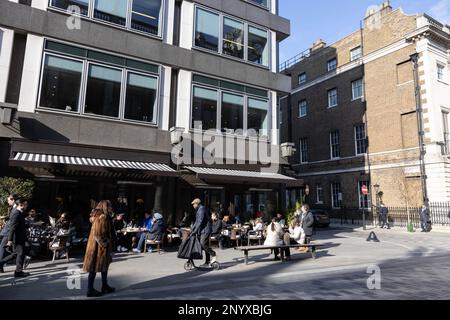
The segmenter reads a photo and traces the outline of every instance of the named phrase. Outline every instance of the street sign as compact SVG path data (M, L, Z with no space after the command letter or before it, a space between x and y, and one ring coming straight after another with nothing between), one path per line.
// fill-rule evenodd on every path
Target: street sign
M368 187L365 185L363 185L361 189L362 194L364 195L368 195L369 193Z

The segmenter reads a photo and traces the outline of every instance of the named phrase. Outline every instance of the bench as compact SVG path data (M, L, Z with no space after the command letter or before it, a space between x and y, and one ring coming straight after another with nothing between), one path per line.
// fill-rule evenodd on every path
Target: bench
M296 244L292 245L288 245L270 246L254 246L240 247L236 247L235 250L243 251L245 256L245 264L248 265L248 252L250 251L265 250L269 250L280 249L281 261L283 262L284 255L284 251L281 249L292 248L306 248L310 249L310 252L313 259L317 258L316 257L316 248L323 246L324 245L316 244Z

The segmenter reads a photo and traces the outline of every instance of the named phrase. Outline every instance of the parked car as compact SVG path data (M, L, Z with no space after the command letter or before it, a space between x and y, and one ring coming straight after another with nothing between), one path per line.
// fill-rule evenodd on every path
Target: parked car
M325 210L317 209L311 209L311 211L314 217L314 227L329 227L330 223L330 216Z

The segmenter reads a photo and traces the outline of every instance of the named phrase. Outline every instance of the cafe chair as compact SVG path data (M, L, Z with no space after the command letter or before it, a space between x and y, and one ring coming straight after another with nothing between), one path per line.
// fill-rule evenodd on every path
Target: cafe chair
M163 251L163 243L165 235L165 233L162 233L164 234L158 236L157 240L149 240L148 237L149 234L147 232L144 248L144 253L147 252L147 246L156 246L157 253L161 255Z
M220 235L215 235L217 236L210 236L209 241L209 247L211 247L212 243L215 242L216 242L218 247L219 247L219 243Z
M171 229L167 229L167 239L168 245L170 245L175 241L179 239L180 240L182 239L178 233L178 228L173 228Z
M246 245L250 246L252 241L258 241L258 243L260 246L263 239L263 231L261 230L259 231L249 231L247 236L248 242L248 244Z
M59 235L55 236L54 240L49 243L49 250L53 252L53 256L52 263L54 263L56 258L57 253L59 253L63 251L65 251L66 257L67 262L70 262L69 253L69 241L70 235L66 234L62 235Z

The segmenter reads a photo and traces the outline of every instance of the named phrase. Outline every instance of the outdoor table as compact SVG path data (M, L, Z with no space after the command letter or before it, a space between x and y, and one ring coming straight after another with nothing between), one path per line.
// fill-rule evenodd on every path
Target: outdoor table
M144 228L125 228L117 232L121 233L125 234L124 235L128 233L133 234L144 233L148 233L149 231L148 229Z

